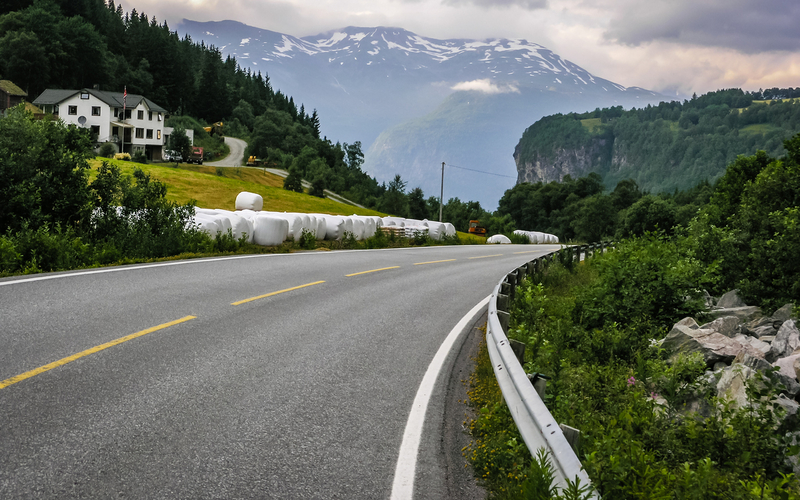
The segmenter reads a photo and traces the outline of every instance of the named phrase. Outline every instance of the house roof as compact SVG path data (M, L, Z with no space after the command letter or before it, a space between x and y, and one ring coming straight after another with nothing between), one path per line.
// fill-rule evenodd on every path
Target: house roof
M1 90L10 95L17 96L27 97L27 93L20 88L9 80L0 80L0 90Z
M70 90L62 89L47 89L34 100L34 104L40 105L48 105L59 104L75 95L79 93L89 93L107 104L111 107L122 108L123 102L124 94L120 92L110 92L91 89ZM152 101L140 95L128 93L126 103L127 107L132 109L136 107L143 101L149 110L166 113L166 109L158 105Z

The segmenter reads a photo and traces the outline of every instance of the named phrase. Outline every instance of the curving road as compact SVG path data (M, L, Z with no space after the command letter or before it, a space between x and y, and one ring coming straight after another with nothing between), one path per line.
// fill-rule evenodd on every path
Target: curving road
M455 324L490 292L503 273L557 247L504 245L437 247L391 250L320 252L191 260L0 280L0 498L389 498L401 443L416 392L436 352ZM414 498L440 498L452 465L439 456L446 375L439 376L426 417L416 472Z
M224 142L229 146L230 151L229 155L219 161L211 162L205 162L208 166L231 167L241 167L244 163L244 156L247 143L240 139L224 136Z

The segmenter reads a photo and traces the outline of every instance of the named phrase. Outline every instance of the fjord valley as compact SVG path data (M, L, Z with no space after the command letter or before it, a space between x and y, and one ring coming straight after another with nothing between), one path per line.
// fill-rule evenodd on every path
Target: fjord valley
M311 36L298 37L232 22L200 22L183 20L176 30L219 49L223 55L233 57L244 67L267 72L276 88L291 88L293 97L320 111L322 134L339 137L348 142L361 141L365 148L364 169L380 182L388 182L398 173L413 187L420 186L425 193L439 193L441 162L446 162L445 199L476 200L491 211L516 176L512 154L520 133L536 119L549 114L621 105L625 108L655 104L668 97L640 88L623 86L594 75L543 46L523 39L439 40L396 27L349 27ZM481 174L456 167L489 172Z

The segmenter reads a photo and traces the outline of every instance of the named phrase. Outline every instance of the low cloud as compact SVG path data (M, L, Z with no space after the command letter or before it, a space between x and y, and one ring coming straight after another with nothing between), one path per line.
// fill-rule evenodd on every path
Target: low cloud
M482 7L487 9L501 7L499 8L520 7L527 10L543 9L548 7L548 0L442 0L442 5L454 6L458 7L459 6L472 5Z
M797 25L800 18L800 3L795 0L712 0L701 2L694 0L650 0L646 2L631 0L616 5L604 36L609 41L631 46L636 46L659 40L687 45L728 48L747 54L776 51L796 51L800 49L800 30Z
M453 90L458 91L476 91L488 94L519 93L519 89L515 85L507 83L498 83L494 82L489 79L482 79L470 81L460 82L450 88Z

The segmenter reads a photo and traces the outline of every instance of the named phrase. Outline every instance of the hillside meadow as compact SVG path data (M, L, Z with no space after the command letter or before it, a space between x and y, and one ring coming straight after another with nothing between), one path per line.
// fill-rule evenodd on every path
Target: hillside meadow
M242 191L257 193L264 198L264 211L323 213L335 215L385 215L379 212L283 189L283 178L257 168L243 167L226 167L200 166L181 164L175 169L174 164L142 164L129 161L113 160L98 157L89 161L91 168L89 176L91 182L96 176L97 170L104 161L117 165L124 175L131 175L136 167L167 186L167 200L183 205L193 200L198 207L217 209L234 210L236 197Z

